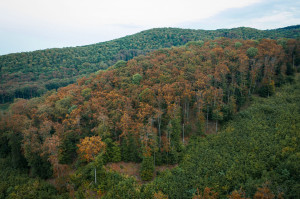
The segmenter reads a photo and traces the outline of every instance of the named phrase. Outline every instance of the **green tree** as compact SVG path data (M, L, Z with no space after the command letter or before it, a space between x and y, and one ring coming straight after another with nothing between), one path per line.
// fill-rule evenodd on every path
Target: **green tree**
M140 174L141 178L143 181L147 181L152 180L154 172L154 160L152 156L148 157L144 157L142 162L141 165Z
M141 80L142 80L142 76L138 73L137 72L134 76L133 74L132 81L134 84L139 85Z
M249 47L251 48L248 48L246 52L248 57L250 58L254 58L257 54L258 53L258 49L254 47Z
M90 96L91 98L91 93L92 89L91 88L87 88L81 91L81 95L85 98L86 101L89 100Z
M234 44L236 49L239 49L243 44L240 42L235 42L235 44Z

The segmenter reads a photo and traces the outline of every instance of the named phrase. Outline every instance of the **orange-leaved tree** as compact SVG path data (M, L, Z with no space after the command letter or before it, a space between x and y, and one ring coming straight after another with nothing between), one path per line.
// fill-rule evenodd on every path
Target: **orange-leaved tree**
M80 144L77 145L79 154L81 157L82 158L89 162L93 161L99 153L105 153L105 150L106 146L99 136L94 136L90 137L85 137L85 138L80 140ZM97 183L96 172L96 165L95 168L95 184Z
M193 199L214 199L218 198L218 193L214 191L210 188L206 187L203 192L203 193L199 191L198 187L197 190L196 194L193 197Z

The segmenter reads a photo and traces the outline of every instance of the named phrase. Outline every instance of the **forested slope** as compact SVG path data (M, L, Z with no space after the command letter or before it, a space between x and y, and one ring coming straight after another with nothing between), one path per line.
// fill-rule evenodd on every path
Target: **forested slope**
M285 28L264 31L250 28L244 28L224 29L208 31L209 30L196 30L172 28L166 28L152 29L118 39L110 41L86 46L57 49L50 49L24 53L19 53L0 56L0 103L10 102L15 98L28 98L39 96L49 90L58 88L76 82L77 78L88 75L99 70L103 70L114 64L119 60L129 60L138 55L146 53L155 49L164 48L183 45L190 41L205 40L214 39L218 37L224 37L240 39L254 39L269 38L273 39L286 38L300 38L299 25Z
M203 139L198 137L190 141L183 162L177 168L165 173L150 185L157 190L161 190L171 198L190 198L194 195L198 195L197 199L210 192L207 188L211 188L212 193L216 191L219 199L231 195L231 198L238 198L238 195L245 198L290 198L300 198L300 192L300 105L300 83L298 78L297 84L283 87L274 97L265 99L254 97L251 107L237 114L223 129L218 135L210 135Z
M258 186L271 181L270 189L277 195L281 192L292 198L296 196L298 183L299 123L299 84L286 91L296 95L279 93L277 97L259 101L255 108L243 112L235 117L235 113L247 102L251 101L255 95L270 97L275 94L276 89L286 83L292 83L298 66L299 52L299 41L291 39L280 45L275 40L265 39L258 41L221 38L212 41L202 42L191 42L184 46L158 50L117 65L86 78L81 78L74 84L52 91L41 97L28 100L20 99L11 105L9 111L1 115L0 124L0 149L1 161L36 178L51 179L56 189L37 180L29 181L35 185L34 194L44 194L48 191L55 195L66 193L79 198L94 193L110 198L118 195L122 198L152 198L155 191L158 196L166 194L171 198L191 198L198 187L201 193L205 187L213 188L222 198L241 187L245 190L247 195L253 196ZM141 163L140 177L145 182L153 179L155 165L179 164L178 168L164 174L153 182L141 187L131 178L103 169L104 164L121 161ZM27 195L26 184L14 187L12 182L15 177L3 171L4 179L10 179L9 184L2 182L3 197L16 198L16 194ZM208 130L208 124L213 124L216 134L204 138ZM233 118L237 119L220 132L220 126ZM278 96L280 103L275 106Z

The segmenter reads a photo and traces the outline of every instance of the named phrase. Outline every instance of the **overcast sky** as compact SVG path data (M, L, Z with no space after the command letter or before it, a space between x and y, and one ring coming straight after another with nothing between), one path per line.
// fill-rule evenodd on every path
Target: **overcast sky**
M183 0L149 0L145 1L141 0L0 0L0 55L11 53L29 51L57 47L63 47L85 45L110 40L139 32L147 29L159 27L175 27L197 29L210 29L230 28L243 26L261 29L271 29L300 24L300 0Z

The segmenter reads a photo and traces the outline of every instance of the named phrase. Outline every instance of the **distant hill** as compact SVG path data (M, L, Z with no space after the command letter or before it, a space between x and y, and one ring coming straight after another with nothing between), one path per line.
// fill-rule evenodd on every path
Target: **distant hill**
M157 28L144 31L136 34L113 40L96 44L78 47L49 49L23 53L18 53L0 56L0 103L10 102L15 98L29 98L39 96L49 90L55 89L75 82L79 77L86 76L96 71L105 69L114 64L119 60L129 60L138 55L145 54L156 49L166 48L183 45L190 41L204 40L209 40L221 37L240 39L253 39L268 38L272 39L287 38L300 38L300 25L271 30L259 30L245 27L229 29L209 30L199 30L172 28Z

